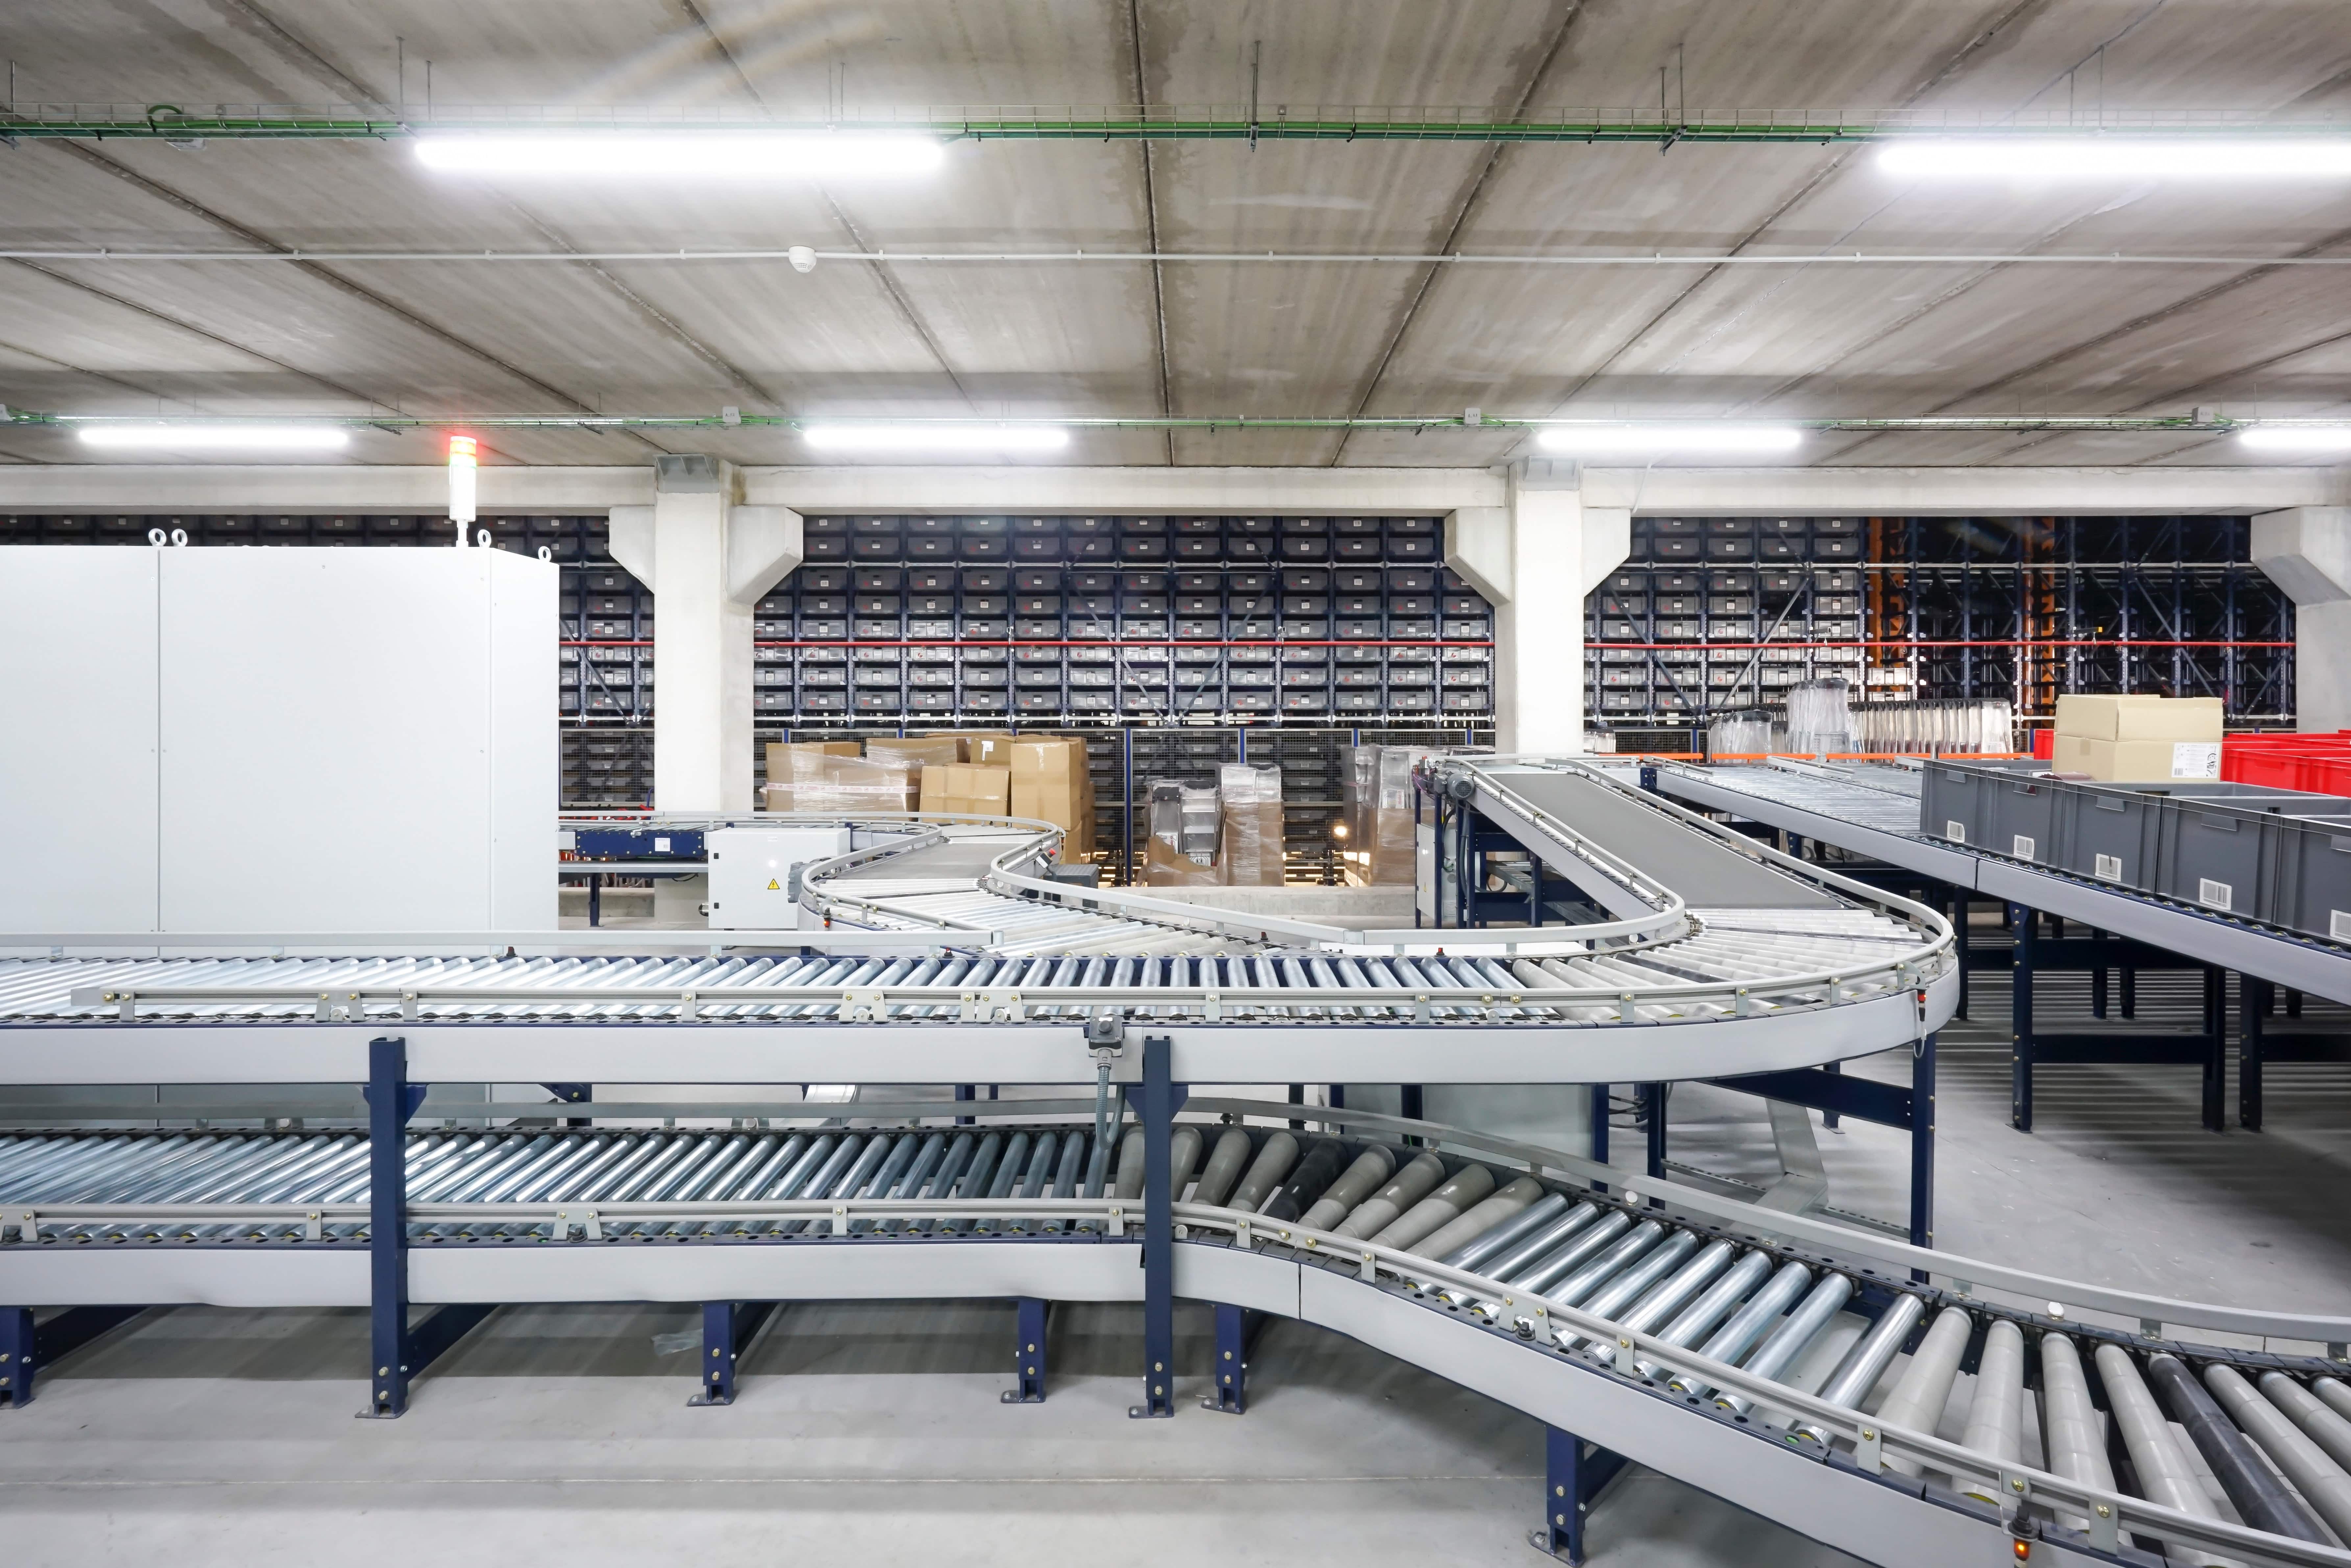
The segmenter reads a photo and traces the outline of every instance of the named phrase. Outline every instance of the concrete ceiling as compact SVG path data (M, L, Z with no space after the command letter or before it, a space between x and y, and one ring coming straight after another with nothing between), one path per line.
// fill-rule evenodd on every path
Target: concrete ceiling
M1625 415L2340 411L2351 353L2342 270L2242 265L2096 269L1987 264L1630 268L1272 263L822 264L804 277L780 262L166 264L0 261L0 402L70 413L714 413L1073 415ZM2330 0L12 0L0 22L21 102L384 104L422 99L428 57L436 104L705 106L789 114L923 105L1235 105L1257 53L1262 105L1477 106L1496 113L1656 103L1664 66L1692 109L2045 110L2071 101L2118 112L2351 112L2351 7ZM457 181L423 170L397 142L114 141L0 148L0 249L612 250L754 248L1563 254L1667 249L1745 254L2098 252L2351 256L2351 185L1907 187L1855 148L1350 142L956 143L941 176L914 184L632 187ZM1066 460L1089 464L1482 465L1513 455L1520 433L1086 433ZM1816 437L1797 461L1876 465L2236 463L2210 436L1886 434ZM492 434L493 462L636 463L656 449L711 451L749 464L806 460L789 431ZM432 435L365 432L354 461L430 462ZM0 461L77 461L80 451L57 434L0 434Z

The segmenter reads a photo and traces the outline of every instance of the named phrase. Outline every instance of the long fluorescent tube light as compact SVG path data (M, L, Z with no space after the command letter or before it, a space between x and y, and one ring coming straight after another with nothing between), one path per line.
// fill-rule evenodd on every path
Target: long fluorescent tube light
M1792 450L1802 443L1802 431L1791 426L1693 423L1683 424L1635 424L1559 426L1542 429L1536 441L1546 451L1575 455L1636 455L1688 453L1778 453Z
M2104 138L1963 137L1899 139L1886 143L1877 156L1878 167L1896 176L1918 179L1998 180L2032 183L2120 179L2250 180L2351 179L2351 138L2166 138L2116 136Z
M743 182L914 176L934 172L944 162L945 146L934 137L910 133L747 131L649 133L616 131L576 131L429 135L417 139L417 157L425 166L444 172L489 175L659 179L682 181Z
M2317 453L2351 452L2351 424L2330 425L2254 425L2238 432L2238 443L2252 450Z
M1065 428L1047 425L883 424L840 423L805 426L801 434L810 446L822 450L858 452L863 451L1047 452L1065 448L1071 436Z
M137 423L80 425L76 432L82 444L103 448L165 448L182 450L340 450L349 444L349 433L343 428L327 425L263 425Z

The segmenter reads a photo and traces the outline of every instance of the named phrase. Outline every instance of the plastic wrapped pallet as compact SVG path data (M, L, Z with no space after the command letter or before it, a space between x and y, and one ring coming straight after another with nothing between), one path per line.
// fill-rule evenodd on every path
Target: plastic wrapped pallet
M796 809L793 793L793 757L799 755L826 755L854 758L862 755L862 744L855 740L828 742L768 743L766 749L766 789L764 809L771 810L790 810Z
M1791 750L1802 753L1847 753L1853 749L1853 726L1847 682L1837 678L1804 681L1787 689L1788 744Z
M1416 874L1414 768L1423 759L1440 753L1437 747L1402 746L1368 746L1351 748L1347 846L1343 856L1353 882L1375 885L1411 885Z
M1281 770L1277 767L1238 763L1222 765L1217 780L1222 817L1222 850L1226 884L1237 886L1279 886L1284 883L1284 815Z
M1149 786L1145 867L1145 883L1152 886L1224 886L1224 869L1217 855L1220 822L1217 789L1161 780Z
M872 759L838 755L810 747L788 747L786 778L778 780L771 770L768 792L768 810L845 815L880 812L903 813L917 810L917 766L894 758Z

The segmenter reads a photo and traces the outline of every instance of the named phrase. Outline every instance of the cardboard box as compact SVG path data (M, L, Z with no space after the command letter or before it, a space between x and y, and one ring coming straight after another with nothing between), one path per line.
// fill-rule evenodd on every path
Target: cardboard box
M959 737L965 744L967 761L975 765L1009 766L1009 748L1017 738L1008 732L971 731L963 733Z
M1010 815L1050 822L1064 830L1063 861L1082 860L1092 853L1091 780L1083 742L1063 737L1021 737L1009 741L1004 748L1010 775Z
M2068 695L2058 697L2054 727L2057 736L2107 742L2187 741L2219 743L2222 737L2223 711L2221 700L2214 697L2171 698L2146 695Z
M922 812L992 816L1009 815L1010 771L1005 767L961 764L935 764L924 768L920 788Z
M2089 739L2060 733L2054 740L2053 771L2084 775L2098 782L2157 782L2219 779L2221 746L2220 740L2111 740Z
M962 737L962 732L951 731L929 731L924 733L921 738L931 740L943 740L954 742L956 755L949 760L960 763L969 762L971 758L968 748Z

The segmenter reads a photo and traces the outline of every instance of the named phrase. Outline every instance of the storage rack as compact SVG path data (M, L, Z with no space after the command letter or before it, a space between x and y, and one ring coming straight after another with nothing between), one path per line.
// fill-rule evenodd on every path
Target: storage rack
M1797 680L1836 676L1853 683L1857 698L2010 699L2022 717L2048 717L2064 692L2115 691L2222 697L2231 725L2278 724L2294 714L2294 606L2250 560L2250 522L2244 517L2106 517L1635 518L1631 559L1587 600L1587 686L1598 721L1646 727L1775 704Z
M755 705L761 719L1100 720L1159 723L1227 719L1426 723L1436 715L1477 718L1492 714L1491 606L1441 563L1441 527L1437 517L807 517L803 564L758 604Z
M1591 711L1601 723L1702 722L1711 713L1750 709L1777 701L1796 682L1835 676L1861 685L1865 537L1857 518L1635 518L1630 559L1589 596L1586 606L1587 690L1595 694Z

